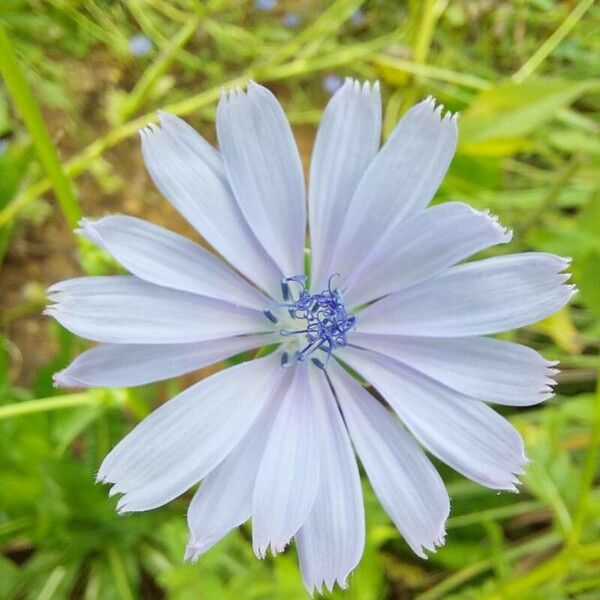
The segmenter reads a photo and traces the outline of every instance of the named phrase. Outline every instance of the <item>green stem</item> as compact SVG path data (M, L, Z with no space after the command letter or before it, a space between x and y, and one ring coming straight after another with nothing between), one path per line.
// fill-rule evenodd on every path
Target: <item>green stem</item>
M57 198L62 211L70 227L74 228L81 216L81 210L70 181L63 171L59 157L45 124L40 110L27 81L21 70L9 38L3 26L0 23L0 70L9 92L27 127L40 160L48 176Z
M131 591L122 557L116 546L111 545L107 549L107 554L114 579L115 584L115 588L121 600L133 600L134 597Z
M417 596L415 600L434 600L445 598L450 591L454 589L493 567L494 563L494 558L488 558L472 564L456 572L421 595ZM541 536L529 542L524 543L518 546L510 548L505 551L505 560L514 560L537 551L545 550L559 544L562 538L558 533L553 532Z
M597 382L594 405L594 415L595 417L591 433L591 437L582 472L579 495L577 505L574 512L573 525L569 535L568 544L572 547L578 544L582 534L586 516L588 513L590 496L592 492L594 480L597 474L598 462L598 455L600 451L600 373Z
M513 74L512 80L517 83L521 83L527 79L557 47L570 32L583 16L589 8L593 5L595 0L580 0L580 1L554 32L522 66L518 71Z
M545 503L537 500L530 500L521 502L517 504L483 510L449 518L447 524L447 529L457 528L481 523L486 520L496 520L509 518L529 513L546 507Z
M123 121L135 113L144 101L157 81L166 71L174 60L176 52L186 44L198 26L198 18L192 18L187 24L183 25L179 32L175 35L171 42L163 48L155 62L145 71L124 103L120 116Z
M89 405L100 405L105 403L107 399L106 393L101 390L90 390L85 392L31 400L0 406L0 420L24 415L33 413L50 411Z

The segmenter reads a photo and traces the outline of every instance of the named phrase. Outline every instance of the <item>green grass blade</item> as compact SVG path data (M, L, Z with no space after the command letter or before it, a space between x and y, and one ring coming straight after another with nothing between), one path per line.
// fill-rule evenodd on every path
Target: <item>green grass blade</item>
M48 175L64 216L70 227L75 227L81 216L81 210L71 182L63 171L59 157L43 119L41 112L27 81L21 69L9 38L4 28L0 24L0 72L3 77L7 88L30 133L35 149L44 168Z

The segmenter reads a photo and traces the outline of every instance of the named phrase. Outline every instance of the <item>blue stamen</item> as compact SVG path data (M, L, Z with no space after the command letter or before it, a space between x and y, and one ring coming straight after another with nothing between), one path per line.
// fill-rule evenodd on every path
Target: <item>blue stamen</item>
M277 324L278 320L275 316L270 310L267 309L262 312L266 315L265 316L272 322Z
M285 302L273 307L286 308L290 316L306 323L305 328L292 330L281 329L280 334L285 337L290 337L294 335L304 335L307 344L295 353L296 361L302 362L315 351L322 350L327 355L324 361L313 356L311 360L318 368L325 369L333 351L338 347L347 345L347 333L356 327L357 317L353 314L348 313L344 304L342 291L338 288L332 288L332 279L340 274L336 273L329 278L327 288L320 293L312 294L306 289L305 282L306 277L300 275L283 279L281 283L282 294ZM293 300L290 287L291 282L299 284L299 291L297 299ZM278 322L270 309L266 309L265 314L273 323ZM284 353L282 357L282 365L287 367L289 360L288 354Z

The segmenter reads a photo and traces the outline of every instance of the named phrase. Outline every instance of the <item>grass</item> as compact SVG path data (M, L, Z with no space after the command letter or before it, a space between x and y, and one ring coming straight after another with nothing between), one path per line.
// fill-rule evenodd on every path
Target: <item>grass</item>
M255 79L275 89L290 116L306 163L318 120L328 98L322 82L330 74L382 81L386 136L407 108L430 93L460 115L460 147L435 201L460 200L491 211L516 232L509 251L549 251L573 257L573 278L581 293L555 317L504 337L532 346L563 366L556 397L541 407L502 410L522 434L531 460L520 494L494 494L439 465L453 500L446 545L424 562L416 558L387 519L365 480L368 534L365 554L346 591L326 595L336 598L399 599L599 598L600 454L600 199L597 194L600 176L599 7L592 1L516 0L500 3L452 0L355 0L280 2L274 11L259 11L253 3L230 0L79 0L6 0L0 8L0 290L0 599L74 598L120 600L135 598L305 598L293 548L275 559L255 560L245 527L231 534L194 566L181 562L186 540L185 511L190 494L150 513L118 517L104 489L94 484L97 468L108 449L152 408L190 383L188 378L129 390L93 390L68 394L53 388L51 376L85 347L81 341L39 315L46 285L76 274L115 273L115 265L91 245L77 243L71 231L81 214L131 213L184 232L190 232L152 187L144 172L135 132L156 118L157 108L184 116L211 140L219 91ZM154 48L145 56L131 55L128 41L138 32L148 36ZM282 17L291 10L301 18L297 28L285 27Z

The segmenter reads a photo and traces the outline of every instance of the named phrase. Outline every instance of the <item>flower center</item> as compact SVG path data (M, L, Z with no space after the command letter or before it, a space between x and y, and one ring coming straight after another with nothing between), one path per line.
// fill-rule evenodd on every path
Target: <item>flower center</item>
M310 360L319 368L324 369L332 353L337 347L347 345L347 333L356 326L357 317L353 314L349 314L343 301L342 291L338 288L332 288L332 280L336 274L329 277L328 288L318 293L310 293L305 286L306 276L299 275L283 279L281 285L284 302L264 311L265 316L274 323L283 322L279 332L281 336L294 339L298 342L296 350L291 354L295 361L301 362L317 351L325 352L324 361L314 356ZM283 352L282 365L287 367L290 363L290 352ZM276 309L286 310L287 314L282 319ZM294 288L297 288L294 300Z

